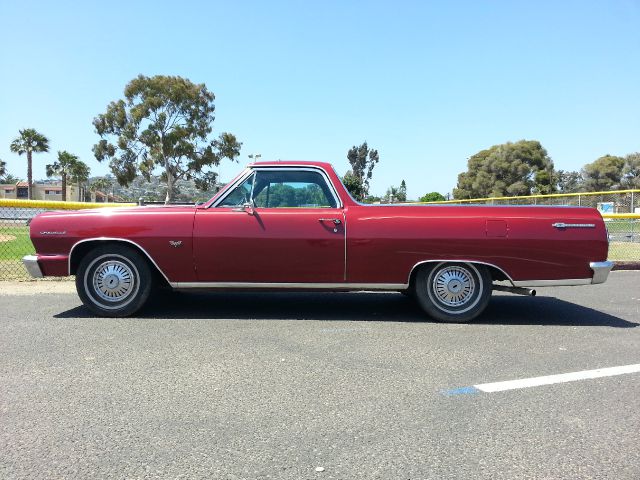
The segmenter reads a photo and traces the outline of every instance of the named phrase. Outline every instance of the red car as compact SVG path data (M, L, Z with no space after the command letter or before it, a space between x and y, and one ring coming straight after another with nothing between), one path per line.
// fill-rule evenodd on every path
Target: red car
M377 290L398 291L412 294L430 317L443 321L466 322L478 316L487 306L493 289L535 295L531 287L604 283L613 264L607 261L608 237L604 222L596 209L575 207L408 205L362 205L351 198L330 164L315 162L262 162L252 164L207 203L196 206L150 206L42 213L30 222L30 234L38 255L23 258L27 269L34 277L75 275L78 294L87 307L100 316L128 316L142 308L154 287L164 285L176 289L204 289Z

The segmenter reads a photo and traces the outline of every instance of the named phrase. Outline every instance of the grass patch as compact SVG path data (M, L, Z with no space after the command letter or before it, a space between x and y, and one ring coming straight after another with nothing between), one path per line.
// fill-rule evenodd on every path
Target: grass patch
M29 227L25 226L0 226L0 261L7 260L20 260L23 256L35 253L34 247L29 237Z
M630 219L621 219L619 220L609 220L605 221L605 224L609 233L625 233L629 234L633 232L640 235L640 220Z
M609 248L609 252L608 259L612 261L640 261L640 243L633 242L611 242Z

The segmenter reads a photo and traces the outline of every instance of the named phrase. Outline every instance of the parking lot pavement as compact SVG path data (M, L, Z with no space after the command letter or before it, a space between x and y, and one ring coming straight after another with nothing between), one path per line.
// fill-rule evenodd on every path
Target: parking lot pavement
M639 414L640 372L502 391L464 390L474 385L640 364L640 272L614 271L605 285L542 289L535 298L498 294L478 322L465 325L429 323L409 298L393 293L181 293L164 295L135 319L94 319L72 293L1 295L0 344L0 478L407 478L640 478Z

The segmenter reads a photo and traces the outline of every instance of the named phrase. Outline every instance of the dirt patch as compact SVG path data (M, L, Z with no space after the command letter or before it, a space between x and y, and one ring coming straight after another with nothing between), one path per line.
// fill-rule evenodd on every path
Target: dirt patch
M0 234L0 242L8 242L16 239L16 237L12 235L4 234Z
M0 296L21 295L61 294L76 293L75 284L73 280L52 281L40 280L38 281L0 281Z

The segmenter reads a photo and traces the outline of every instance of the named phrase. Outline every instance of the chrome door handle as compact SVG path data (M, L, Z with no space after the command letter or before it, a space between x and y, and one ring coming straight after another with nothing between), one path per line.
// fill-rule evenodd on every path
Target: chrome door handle
M321 222L331 222L337 225L341 224L341 220L333 218L319 218L321 219L317 219Z

